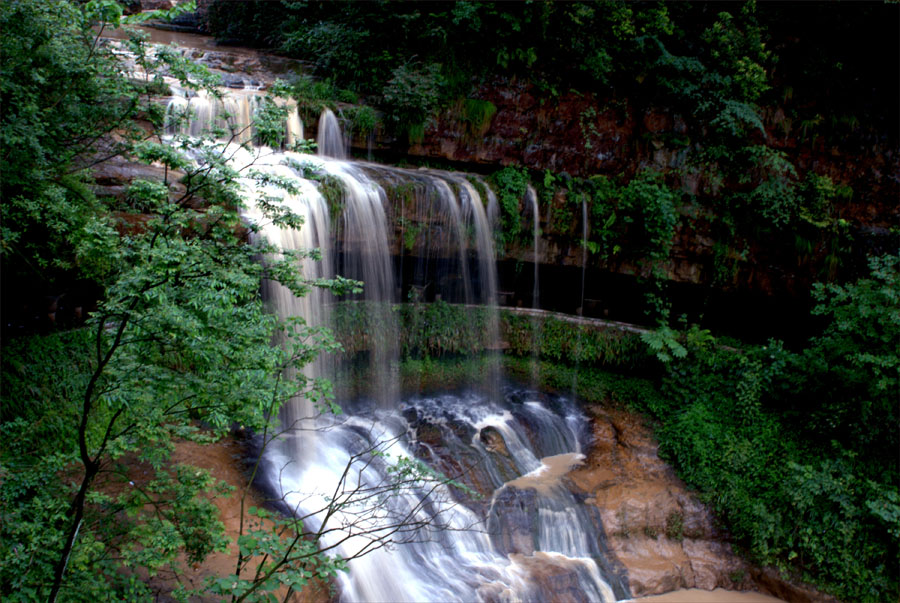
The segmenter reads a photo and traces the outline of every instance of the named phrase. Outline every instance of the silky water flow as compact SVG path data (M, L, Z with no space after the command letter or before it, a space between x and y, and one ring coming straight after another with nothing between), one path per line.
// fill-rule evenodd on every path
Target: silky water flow
M365 304L368 324L377 326L377 336L369 337L369 387L355 400L339 400L343 414L320 413L303 395L288 402L280 415L285 433L264 455L264 486L282 502L281 507L303 518L305 529L321 535L320 546L349 561L348 570L337 575L340 598L346 601L541 601L561 598L589 601L612 601L629 596L623 573L607 560L600 520L565 487L564 475L583 460L587 420L570 400L500 383L499 372L471 390L432 396L400 396L397 373L399 332L393 305L400 302L401 284L392 253L416 263L409 288L430 299L488 307L488 336L498 342L497 279L492 232L497 216L496 198L483 199L464 175L436 170L408 170L347 160L336 116L327 111L320 120L319 157L258 147L228 148L234 165L289 179L296 184L292 194L276 188L259 190L248 178L246 219L260 225L260 235L284 250L319 248L321 260L303 260L298 267L307 278L331 278L337 274L364 282L364 291L339 302ZM279 284L265 283L261 294L275 313L300 317L310 326L329 326L335 298L330 292L316 288L300 299ZM218 119L247 120L233 130L247 133L254 104L251 94L234 106L176 96L168 109L194 117L177 133L194 134ZM269 225L253 200L260 194L278 200L305 220L299 232ZM456 481L405 479L404 467L417 467L411 458ZM334 362L321 357L303 368L306 378L333 377ZM392 238L415 221L419 225L406 254L392 246ZM320 183L324 175L340 183L340 203L327 202ZM286 132L295 138L303 128L295 117ZM400 187L409 192L407 199L390 198ZM310 170L320 177L305 179Z

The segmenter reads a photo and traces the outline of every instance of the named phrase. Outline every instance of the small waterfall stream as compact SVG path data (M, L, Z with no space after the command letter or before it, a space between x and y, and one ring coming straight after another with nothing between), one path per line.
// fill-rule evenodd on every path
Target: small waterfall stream
M526 192L526 200L531 207L533 230L533 247L534 277L532 303L532 309L540 309L540 302L539 297L540 293L539 282L539 275L540 253L539 247L540 239L540 223L539 208L537 194L532 186L528 185Z
M540 253L539 247L540 239L540 219L537 193L532 186L528 185L525 198L531 208L533 227L533 258L534 266L532 304L532 309L540 310L540 298L539 275ZM531 318L532 328L532 383L539 383L539 365L538 360L542 342L542 323L538 315Z
M317 139L318 153L320 156L338 159L346 159L348 155L343 134L337 118L331 110L326 108L320 116Z
M294 180L297 193L263 190L306 218L300 232L264 227L261 234L284 249L320 248L322 260L297 266L308 276L329 278L335 274L364 281L364 293L348 299L364 304L368 323L377 327L368 336L370 376L365 394L356 400L339 400L345 414L318 418L309 401L299 398L288 403L281 417L287 431L280 446L269 449L264 460L266 484L333 553L349 559L349 571L338 576L342 601L543 601L553 599L580 601L611 601L627 597L627 579L606 558L600 521L566 488L564 475L584 457L587 421L571 401L501 384L499 370L492 373L486 388L436 396L401 397L396 373L399 335L393 305L400 301L400 280L392 256L394 234L404 228L416 230L403 243L417 251L412 283L432 298L493 308L488 326L492 340L498 341L497 280L492 231L498 205L492 194L483 200L475 186L463 175L435 170L408 170L345 160L343 140L334 115L327 110L320 121L318 157L260 148L234 150L235 166L253 163L256 170ZM273 310L285 316L301 316L310 326L329 325L333 295L318 289L300 300L278 285L266 284L262 294ZM217 118L218 104L174 98L169 110L184 111L186 102L203 129ZM456 485L418 479L402 480L409 459L415 459L457 481ZM305 367L308 377L329 376L329 359L322 358ZM325 194L322 182L328 177L340 184L340 202ZM261 221L248 196L247 220ZM536 232L538 203L532 194ZM195 134L194 121L181 134Z

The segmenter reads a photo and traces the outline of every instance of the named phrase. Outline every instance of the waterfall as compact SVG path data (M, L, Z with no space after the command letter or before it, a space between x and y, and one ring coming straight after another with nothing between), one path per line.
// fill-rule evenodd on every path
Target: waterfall
M317 141L318 153L320 156L338 159L346 159L347 153L344 137L337 118L331 110L326 108L322 113L319 120Z
M424 524L418 534L401 534L393 550L377 549L349 563L350 572L338 575L342 601L388 601L565 600L610 602L629 595L620 569L596 564L604 557L604 537L593 518L562 485L563 474L582 460L580 426L586 421L568 400L507 387L505 395L493 400L478 392L413 398L402 402L400 412L378 411L375 416L351 414L339 425L321 435L314 460L299 471L285 472L281 479L288 504L312 515L306 521L319 530L325 514L314 512L325 506L331 485L351 462L353 480L347 488L377 488L391 463L399 458L417 456L483 494L484 502L454 503L455 493L443 486L430 493L427 506L422 492L402 492L391 501L392 508L365 509L351 505L326 520L336 526L357 525L356 529L332 531L325 541L328 546L344 538L342 553L350 557L366 546L399 515ZM362 458L354 462L351 456L375 446L378 438L390 440L392 444L374 460ZM290 459L272 455L272 468L289 464ZM364 525L359 526L359 513L366 513ZM560 593L559 583L569 586Z
M322 416L303 395L286 403L280 418L287 430L277 446L268 448L263 459L263 486L289 512L296 514L324 548L348 560L349 572L338 574L341 601L537 601L561 598L576 601L612 601L629 596L622 570L606 560L601 522L567 489L565 474L583 459L587 420L569 400L501 385L497 362L487 387L430 397L400 395L397 373L399 331L393 309L407 273L409 286L423 297L489 308L488 335L498 341L497 278L492 232L498 201L489 191L483 200L480 179L438 170L410 170L338 159L343 147L330 144L343 140L333 114L325 112L319 126L320 157L231 144L227 149L236 168L251 165L256 171L292 180L296 185L291 194L244 180L246 217L257 224L261 235L283 250L319 248L321 262L303 260L298 267L309 278L330 278L335 274L364 281L363 294L349 295L342 303L361 304L366 321L369 376L362 396L339 401L344 414ZM271 308L283 316L301 317L309 326L329 325L333 295L317 289L300 299L278 284L264 283L262 295ZM266 222L254 199L278 200L306 220L300 232L280 229ZM198 101L182 136L213 123L215 103ZM304 377L315 378L331 374L330 359L321 357L304 368ZM409 470L411 458L427 464L426 477L396 481ZM393 255L408 256L413 269L397 274ZM435 483L432 471L439 471L457 482ZM183 111L189 100L173 99L173 111ZM395 247L397 232L407 236Z
M587 203L585 199L582 203L582 269L580 299L580 304L576 311L579 316L584 316L584 311L587 263L588 253L587 244L589 229L589 217ZM575 371L573 371L572 382L572 389L573 395L577 395L580 361L576 358ZM576 349L580 356L582 344L582 332L580 327L577 331L577 338Z
M172 97L167 104L165 118L165 130L168 135L178 134L195 137L199 137L218 130L218 139L231 142L248 143L253 142L254 132L251 122L259 104L261 93L255 88L247 88L241 91L232 91L220 97L210 96L206 90L192 91L172 85ZM294 100L276 99L276 104L286 110L287 114L284 127L284 143L288 148L304 139L303 126Z
M526 192L526 202L530 201L533 225L533 260L534 264L532 309L536 310L540 309L539 269L540 257L539 251L540 233L540 220L538 200L536 192L532 186L528 185ZM531 373L532 383L536 384L540 382L539 369L539 360L542 341L542 322L540 317L536 315L531 318L532 334L532 356Z
M533 241L534 275L532 306L533 309L540 309L539 295L540 291L539 286L539 269L540 257L539 253L540 231L540 222L538 201L536 192L532 186L528 185L526 192L526 201L530 201L533 225Z
M238 166L253 163L258 170L274 175L291 178L299 189L294 195L274 186L265 186L261 192L272 198L280 199L289 210L303 217L304 225L300 230L278 228L266 219L255 204L249 204L244 217L260 226L260 235L279 248L286 250L320 249L321 260L305 258L299 262L298 269L306 278L332 278L334 274L330 237L329 208L324 198L312 182L299 178L295 170L282 163L285 158L301 161L303 157L296 154L254 153L239 148L229 150L233 157L232 162ZM282 316L302 317L309 328L330 325L331 294L320 288L313 288L303 297L298 297L281 284L265 279L262 286L262 299ZM293 430L280 443L287 457L309 461L311 451L317 446L317 417L319 413L307 396L298 395L282 406L280 419L284 427ZM310 380L331 374L329 359L322 354L303 367L303 375ZM242 184L247 192L254 189L253 183L243 179ZM285 376L290 379L297 375L290 369Z
M290 103L285 105L288 111L285 130L285 142L286 146L292 146L304 140L304 130L302 121L295 103Z
M465 203L466 222L474 225L474 236L478 269L477 282L479 289L479 293L476 299L477 303L488 308L487 332L489 341L495 342L489 362L488 388L492 398L498 397L500 378L500 362L498 349L500 339L498 310L496 258L493 245L493 233L484 204L473 185L466 178L454 178L460 188L460 197Z
M339 230L340 240L334 242L341 252L337 270L343 276L364 282L362 297L368 317L371 365L373 379L369 394L383 406L388 407L396 401L399 387L394 368L398 360L397 325L392 306L396 301L394 276L389 245L389 224L385 213L386 197L383 189L368 177L358 166L340 161L324 162L324 171L340 180L344 192Z

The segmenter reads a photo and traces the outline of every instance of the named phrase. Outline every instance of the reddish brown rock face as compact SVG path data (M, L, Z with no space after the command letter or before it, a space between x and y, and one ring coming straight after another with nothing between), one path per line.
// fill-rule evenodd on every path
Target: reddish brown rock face
M786 583L768 572L752 567L733 553L723 534L716 527L714 518L659 457L656 443L647 427L636 417L625 412L594 407L589 410L592 417L594 442L583 465L568 474L574 488L589 496L586 501L599 509L610 552L627 568L630 589L635 597L658 594L684 588L746 590L758 590L789 601L825 600L821 595Z
M587 177L598 174L629 178L640 169L649 168L666 173L669 184L698 199L679 208L682 215L669 258L662 267L668 279L676 282L709 285L726 290L803 299L813 282L829 277L826 245L820 244L809 253L798 253L791 240L717 241L713 226L715 218L697 206L715 207L722 185L688 166L706 135L690 119L667 108L641 105L637 101L570 91L553 96L525 82L498 80L479 85L470 96L493 104L497 110L481 135L473 135L458 106L449 107L427 125L422 142L409 146L380 133L373 146L424 159L450 160L460 165L460 169L491 170L518 164L529 169ZM854 189L852 199L837 199L831 213L852 225L857 247L867 245L863 240L877 241L900 222L900 179L900 151L883 142L866 143L860 140L803 140L779 107L762 110L767 133L758 140L785 154L797 170L800 181L809 171ZM542 223L541 263L555 265L578 265L582 263L580 223L576 215L566 226ZM746 247L742 256L729 257L726 263L735 269L727 277L716 271L716 243ZM610 265L596 266L605 271L622 274L640 274L640 267L610 260ZM506 249L507 258L530 262L533 250L510 248ZM361 153L368 149L369 140L358 140L353 143ZM553 208L566 206L566 199L553 199ZM594 265L599 261L590 256L587 263ZM541 215L547 215L542 201Z
M447 109L426 130L425 140L407 150L412 156L435 157L469 163L503 165L519 164L532 169L566 172L575 175L595 173L617 173L627 168L625 161L629 149L625 142L632 137L635 127L626 105L615 102L604 104L592 94L582 94L570 91L550 101L530 85L514 82L496 82L478 87L473 96L493 103L497 110L484 134L477 136L471 134L456 108Z

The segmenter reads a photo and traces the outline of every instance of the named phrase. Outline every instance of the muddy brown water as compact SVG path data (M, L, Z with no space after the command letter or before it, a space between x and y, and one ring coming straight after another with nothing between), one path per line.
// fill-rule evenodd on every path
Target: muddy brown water
M756 592L748 591L730 591L719 588L711 591L696 589L684 589L658 595L633 599L631 601L646 603L776 603L783 602L783 600Z
M153 44L162 44L167 45L174 44L180 47L205 50L216 50L253 55L260 54L255 50L244 47L221 45L217 43L214 37L200 34L162 30L144 26L137 26L133 28L149 34L149 42ZM101 37L117 39L128 39L128 34L121 29L104 29ZM94 29L99 32L99 27Z

